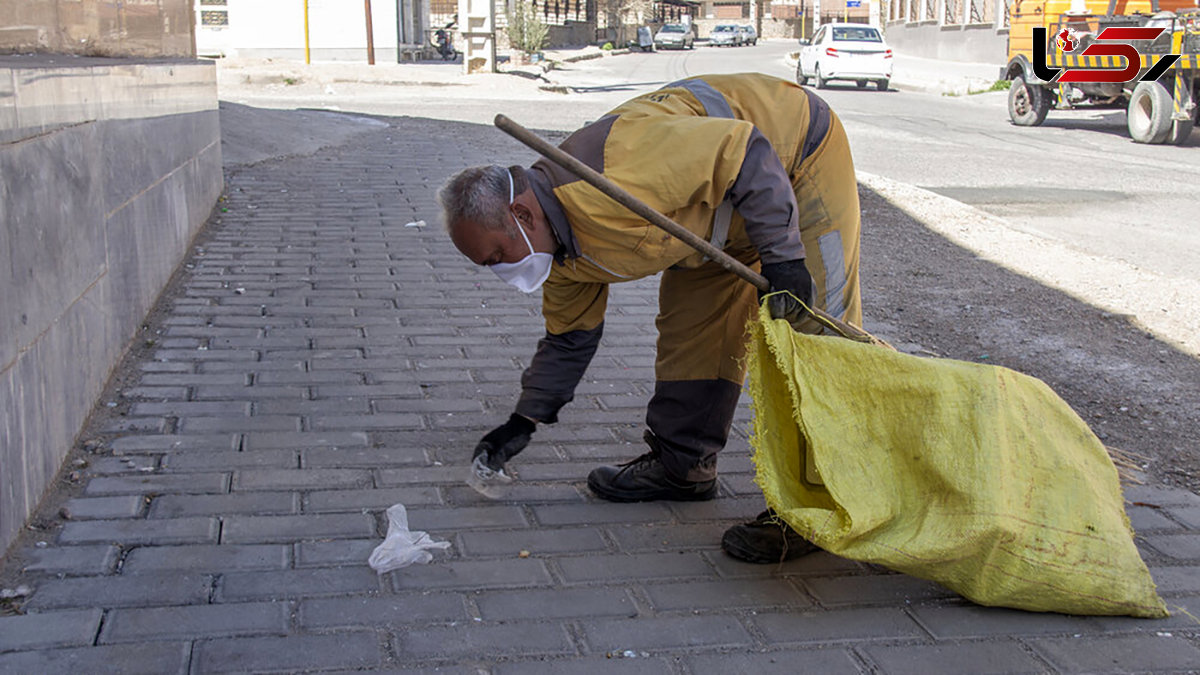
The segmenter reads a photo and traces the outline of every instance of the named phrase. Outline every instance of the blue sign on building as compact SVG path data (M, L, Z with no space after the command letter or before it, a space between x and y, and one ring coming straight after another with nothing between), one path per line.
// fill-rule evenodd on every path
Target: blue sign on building
M861 0L847 0L846 4L848 8L857 8L861 7Z

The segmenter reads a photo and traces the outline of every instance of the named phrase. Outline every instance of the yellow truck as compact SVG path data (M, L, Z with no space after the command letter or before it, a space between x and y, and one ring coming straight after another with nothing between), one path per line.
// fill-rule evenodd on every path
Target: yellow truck
M1020 126L1040 126L1050 109L1063 110L1078 108L1126 108L1129 133L1135 142L1183 144L1197 122L1197 107L1200 102L1200 15L1196 0L1012 0L1006 76L1011 82L1007 104L1011 121Z

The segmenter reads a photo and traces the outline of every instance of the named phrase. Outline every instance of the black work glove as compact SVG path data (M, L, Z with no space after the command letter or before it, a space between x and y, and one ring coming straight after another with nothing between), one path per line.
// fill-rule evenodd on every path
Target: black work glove
M774 319L784 319L794 326L806 316L807 311L801 303L811 306L813 283L812 278L806 267L804 259L762 265L761 272L770 284L770 293L781 291L789 292L796 297L783 293L778 293L768 298L767 305L770 316ZM760 292L760 299L765 294Z
M508 460L519 453L527 446L536 427L534 422L514 412L507 421L484 436L474 449L473 460L486 452L485 464L494 471L502 470Z

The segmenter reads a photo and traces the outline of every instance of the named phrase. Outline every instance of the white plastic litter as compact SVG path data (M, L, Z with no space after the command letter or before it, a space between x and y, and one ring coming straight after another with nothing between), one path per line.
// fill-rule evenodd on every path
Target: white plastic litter
M405 224L405 227L425 227L427 223L423 220L418 220L416 221L409 222Z
M481 454L474 459L471 469L466 479L466 483L484 497L494 500L504 499L507 495L514 478L507 474L504 469L494 470L487 466L485 459L485 455Z
M422 531L409 532L406 508L401 504L396 504L387 509L386 513L389 521L388 531L384 541L374 549L368 560L369 564L379 575L414 564L427 564L433 559L429 549L444 549L450 547L450 542L432 540L428 534Z

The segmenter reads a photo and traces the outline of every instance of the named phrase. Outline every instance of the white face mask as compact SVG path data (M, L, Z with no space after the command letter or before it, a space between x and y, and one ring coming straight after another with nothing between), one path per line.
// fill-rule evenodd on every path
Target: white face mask
M550 274L553 257L550 253L535 252L519 221L513 216L518 230L529 248L530 254L515 263L497 263L489 266L492 271L502 280L525 293L531 293L540 288ZM512 175L509 171L510 195L509 206L513 205L514 195L514 185Z

